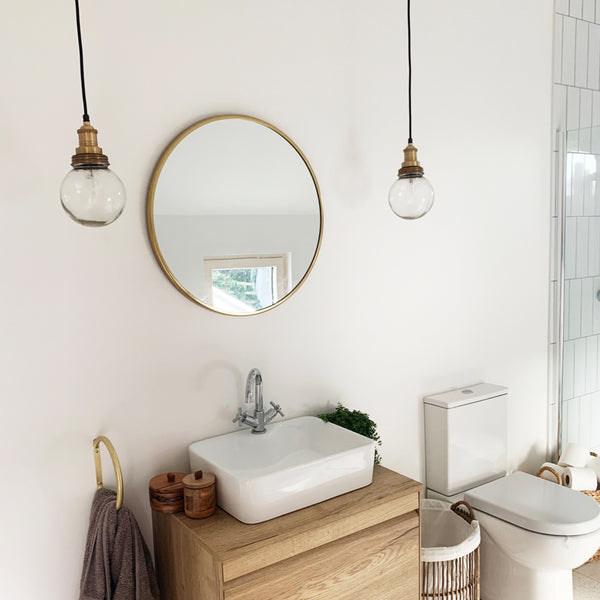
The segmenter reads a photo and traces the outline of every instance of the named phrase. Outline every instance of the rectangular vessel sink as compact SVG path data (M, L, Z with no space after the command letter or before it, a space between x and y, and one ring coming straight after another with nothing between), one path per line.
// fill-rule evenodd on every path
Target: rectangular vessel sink
M217 504L234 517L245 523L259 523L368 485L372 482L375 442L363 436L315 417L308 416L269 424L265 434L253 434L249 428L193 443L189 447L191 471L204 470L215 474L217 481Z

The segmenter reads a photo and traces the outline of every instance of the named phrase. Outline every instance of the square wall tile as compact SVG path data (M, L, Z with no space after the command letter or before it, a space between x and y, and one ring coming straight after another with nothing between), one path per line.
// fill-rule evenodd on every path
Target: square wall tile
M556 0L555 3L555 12L560 14L567 15L569 14L569 0ZM596 4L600 2L600 0L596 0Z
M570 15L579 19L583 18L582 17L583 9L583 0L570 0Z
M595 0L595 7L596 5L595 12L595 21L596 23L600 23L600 0ZM563 1L564 0L559 0L562 5Z

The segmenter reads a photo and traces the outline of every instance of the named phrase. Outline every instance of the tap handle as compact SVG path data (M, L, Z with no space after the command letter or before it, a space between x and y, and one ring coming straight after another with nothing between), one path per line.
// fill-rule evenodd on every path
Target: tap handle
M272 401L270 403L276 413L280 415L282 417L284 417L284 414L279 404L277 404Z
M238 411L235 418L233 419L232 420L233 424L239 421L240 426L242 424L244 416L245 416L241 408L242 407L238 407Z

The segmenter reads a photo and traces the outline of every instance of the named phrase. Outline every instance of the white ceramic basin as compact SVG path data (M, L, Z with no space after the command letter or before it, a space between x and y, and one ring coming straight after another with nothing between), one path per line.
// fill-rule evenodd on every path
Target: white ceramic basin
M189 448L192 472L201 469L215 474L217 481L217 504L243 523L259 523L368 485L372 482L375 441L315 417L308 416L269 424L265 434L252 434L250 428L192 443Z

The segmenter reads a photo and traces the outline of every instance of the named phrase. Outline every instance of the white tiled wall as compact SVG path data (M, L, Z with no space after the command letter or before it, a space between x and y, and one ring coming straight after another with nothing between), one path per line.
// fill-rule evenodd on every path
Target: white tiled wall
M551 261L551 311L549 359L550 389L557 390L558 340L558 324L561 307L560 272L561 222L564 247L563 332L562 389L562 442L575 441L597 450L600 446L600 303L596 296L600 289L600 0L555 0L553 120L555 132L566 131L563 151L558 134L554 146L556 162L556 190L552 213L553 250ZM549 426L550 440L558 409L558 393L550 397L551 415Z

